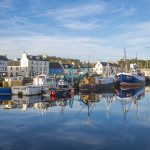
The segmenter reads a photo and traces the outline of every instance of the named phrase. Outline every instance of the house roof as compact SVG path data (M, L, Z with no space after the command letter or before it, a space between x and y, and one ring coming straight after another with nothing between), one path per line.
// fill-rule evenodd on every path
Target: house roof
M107 66L107 62L100 62L103 66Z
M116 67L120 67L120 65L115 63L109 63L110 66Z
M9 60L8 62L8 66L20 66L20 61Z
M71 64L62 64L65 69L69 69L73 67L72 66Z
M54 63L50 62L49 64L49 68L62 69L61 65L58 63Z
M6 56L2 55L0 55L0 60L4 61L8 61L8 58Z
M29 60L42 61L48 61L48 59L47 58L40 55L39 56L27 55L27 57Z
M109 63L109 66L114 67L119 67L121 65L114 63ZM107 66L108 63L106 62L102 62L100 63L104 66Z

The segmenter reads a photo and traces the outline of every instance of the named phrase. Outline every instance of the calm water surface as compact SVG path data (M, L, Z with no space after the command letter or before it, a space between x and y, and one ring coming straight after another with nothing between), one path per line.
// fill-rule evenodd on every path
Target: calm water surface
M108 150L112 149L117 150L134 150L132 149L141 150L150 150L150 92L143 89L128 91L118 91L117 95L112 93L91 94L77 95L66 101L40 102L40 97L20 98L14 96L11 101L7 101L8 97L1 97L0 108L0 115L1 113L0 122L0 150L39 150L72 149L84 149L88 150L93 149L104 150Z

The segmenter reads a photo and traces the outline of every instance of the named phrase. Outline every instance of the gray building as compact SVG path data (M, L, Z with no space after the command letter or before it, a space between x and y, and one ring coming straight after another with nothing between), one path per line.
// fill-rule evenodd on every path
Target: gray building
M8 60L7 56L1 55L0 56L0 77L4 77L7 76L7 70Z
M21 73L20 61L18 60L10 60L8 61L7 72L9 77L13 77L20 76L22 72Z

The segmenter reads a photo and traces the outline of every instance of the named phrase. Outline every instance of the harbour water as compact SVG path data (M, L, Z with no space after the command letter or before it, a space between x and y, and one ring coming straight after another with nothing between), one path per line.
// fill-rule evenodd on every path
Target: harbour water
M0 115L1 113L0 122L0 150L46 150L53 149L51 150L60 149L84 149L89 150L93 149L98 150L106 150L110 149L119 150L134 150L132 149L141 150L150 150L150 141L149 143L150 135L150 91L146 88L131 92L130 91L126 92L117 90L116 93L81 93L72 97L66 101L60 100L51 102L40 97L26 97L20 98L16 97L11 97L11 101L7 101L10 97L1 97L0 106Z

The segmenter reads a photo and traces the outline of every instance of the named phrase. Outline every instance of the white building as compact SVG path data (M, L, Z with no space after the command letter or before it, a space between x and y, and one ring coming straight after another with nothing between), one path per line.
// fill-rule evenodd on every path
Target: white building
M115 63L110 63L98 61L97 62L95 66L95 72L100 75L107 75L105 76L113 74L114 75L121 70L121 69L120 65L119 65Z
M7 70L8 60L6 56L0 55L0 77L4 77L7 76Z
M47 56L40 56L42 55L37 56L27 55L27 54L25 51L22 55L20 63L21 68L22 72L22 75L25 76L34 76L40 74L42 74L43 73L48 75L49 71L49 63L47 59Z
M13 60L9 60L8 63L7 69L8 77L13 77L20 76L22 74L20 65L20 61L19 60L15 61Z

